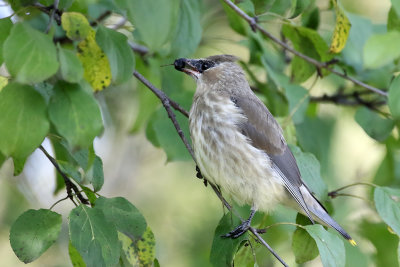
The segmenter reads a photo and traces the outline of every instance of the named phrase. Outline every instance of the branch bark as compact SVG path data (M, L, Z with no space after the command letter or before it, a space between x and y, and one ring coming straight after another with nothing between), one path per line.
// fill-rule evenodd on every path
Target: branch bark
M68 198L70 198L72 202L76 205L75 201L74 203L73 195L75 195L71 192L74 191L75 194L81 202L83 204L89 204L88 200L84 198L79 189L61 169L56 160L46 151L42 145L40 145L39 148L45 155L63 178L66 186L66 190L67 192Z
M257 18L254 18L248 15L244 12L232 2L229 0L222 0L241 17L247 21L253 31L259 30L264 36L266 36L274 42L281 46L288 51L312 64L318 68L316 69L325 69L338 76L348 80L355 84L374 92L380 95L387 97L388 93L382 90L375 87L369 85L363 82L351 77L344 73L342 73L330 67L331 63L324 63L316 60L306 55L301 53L294 49L284 42L274 36L257 23Z

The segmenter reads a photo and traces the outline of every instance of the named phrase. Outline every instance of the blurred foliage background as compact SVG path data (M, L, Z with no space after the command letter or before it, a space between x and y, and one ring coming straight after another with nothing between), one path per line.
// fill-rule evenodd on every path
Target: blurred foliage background
M183 36L177 34L174 38L157 34L141 36L135 26L118 15L112 15L100 23L110 27L122 22L119 28L135 48L136 70L188 110L195 88L195 81L174 70L173 66L160 66L172 63L178 57L198 58L216 54L233 54L239 57L251 83L273 114L278 117L289 143L315 155L321 167L321 176L329 191L357 182L366 182L398 188L400 179L400 157L398 128L394 128L394 122L383 122L389 110L386 104L376 106L383 116L353 96L354 91L366 91L339 77L322 72L325 77L319 78L315 70L306 78L297 82L305 90L301 92L282 87L282 76L294 78L297 74L290 66L293 56L260 35L251 31L247 24L220 1L213 0L195 1L161 1L146 13L151 19L141 19L151 27L167 27L165 20L182 19L182 9L187 8L185 15L190 17L188 24L179 24ZM224 212L222 204L209 187L205 187L202 180L196 178L195 166L168 119L158 99L134 77L123 83L110 86L94 95L100 104L105 132L94 140L94 149L103 162L105 180L101 195L109 197L122 196L128 199L141 211L155 235L156 243L156 257L162 266L210 266L209 258L215 229ZM358 243L357 248L345 243L346 255L346 266L398 266L398 237L379 217L373 204L373 187L360 185L351 187L342 192L361 197L343 196L323 199L336 220L347 230ZM40 151L35 151L28 159L21 174L14 178L12 159L5 161L0 170L0 256L3 266L23 266L11 249L9 242L10 227L19 215L29 208L48 208L66 194L62 189L54 194L57 186L53 167ZM394 73L398 72L398 56L383 63L370 62L369 68L365 67L365 43L373 35L387 32L389 10L396 1L341 0L340 5L352 24L348 41L343 51L335 56L339 61L336 68L368 84L388 90ZM243 10L251 13L251 4L264 7L255 10L259 23L276 36L290 43L290 36L282 34L282 25L302 25L315 29L329 46L335 25L335 12L329 0L303 1L309 5L298 17L290 18L293 1L236 1ZM264 238L290 266L296 266L291 239L296 227L284 225L270 228ZM68 227L64 219L59 241L30 266L71 266L68 255ZM74 1L71 9L85 14L90 22L115 2L113 0ZM258 213L255 220L264 226L279 222L296 222L296 212L279 206L275 212L268 215ZM27 10L17 14L35 28L43 28L49 17L45 14ZM257 247L255 251L258 266L280 266L264 247ZM251 250L246 246L236 255L235 266L253 266ZM64 200L53 209L65 218L74 205ZM9 16L15 3L1 1L0 6L0 18ZM378 95L368 94L360 97L364 102L383 101ZM335 95L344 101L323 102L321 97ZM321 259L317 258L300 266L321 266ZM187 121L181 114L176 114L187 135ZM400 31L398 16L390 25ZM46 139L43 146L51 151L50 142ZM8 76L4 65L0 74ZM244 215L248 210L237 207ZM55 25L55 37L60 29ZM177 9L165 15L168 9Z

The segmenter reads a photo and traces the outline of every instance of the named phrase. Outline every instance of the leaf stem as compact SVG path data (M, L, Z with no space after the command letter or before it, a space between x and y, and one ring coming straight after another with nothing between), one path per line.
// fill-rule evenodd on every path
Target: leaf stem
M63 201L69 198L68 194L66 197L61 199L57 201L53 204L51 206L49 209L50 210L52 210L54 206Z
M353 186L362 185L364 185L374 187L380 187L377 185L372 183L366 182L357 182L339 188L328 193L328 196L332 198L334 198L339 194L337 194L338 192Z
M53 8L52 9L49 15L49 21L47 27L45 31L46 34L50 31L52 23L54 19L56 12L58 9L59 4L59 0L54 0Z
M270 228L275 226L284 225L290 225L294 226L299 227L305 230L305 227L302 225L294 223L288 222L278 222L280 223L275 223L268 226L263 229L259 229L262 230L266 231Z
M363 200L370 203L371 204L373 204L373 201L370 200L363 197L351 194L343 193L336 193L334 197L340 196L344 196L356 198Z

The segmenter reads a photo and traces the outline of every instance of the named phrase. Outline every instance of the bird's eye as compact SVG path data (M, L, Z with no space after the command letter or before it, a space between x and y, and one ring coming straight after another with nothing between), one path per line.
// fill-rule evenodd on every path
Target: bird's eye
M201 70L204 71L210 68L211 66L212 65L208 62L203 62L201 66Z

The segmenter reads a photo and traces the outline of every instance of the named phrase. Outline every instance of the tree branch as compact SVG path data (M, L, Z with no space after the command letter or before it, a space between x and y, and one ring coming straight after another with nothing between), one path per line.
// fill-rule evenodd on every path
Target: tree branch
M365 106L368 108L375 110L380 106L387 104L387 100L381 100L377 99L369 101L362 98L361 96L373 92L369 91L363 91L365 92L356 91L346 94L339 90L336 94L330 95L324 94L321 96L315 97L317 96L310 97L310 101L312 102L333 103L338 105L351 106Z
M359 86L363 87L380 95L387 97L388 93L382 90L367 84L351 77L344 73L342 73L330 67L331 63L324 63L316 60L301 53L294 49L284 42L274 36L257 23L257 19L249 16L232 2L229 0L222 0L240 16L247 21L253 31L259 30L262 34L281 46L288 51L310 63L317 67L317 69L325 69L338 76L348 80Z
M143 56L149 53L149 49L147 47L134 43L130 41L128 41L128 43L132 50L137 53L141 55L142 56Z
M58 10L59 0L55 0L53 5L53 9L51 11L49 15L49 21L45 32L48 33L51 28L52 23L57 10Z
M88 200L83 197L81 193L77 187L70 179L61 169L56 160L52 157L49 154L44 148L41 144L39 148L45 155L53 165L62 177L63 177L65 185L66 185L66 189L68 197L69 198L76 204L73 199L74 194L71 192L73 191L80 201L84 204L89 204Z
M178 122L174 113L171 108L172 107L183 114L188 117L188 112L182 108L175 102L170 99L164 92L157 88L153 85L137 71L134 71L133 75L147 87L159 98L163 105L168 115L185 146L195 163L197 164L193 151L180 126ZM270 251L284 266L288 266L279 256L259 234L257 229L250 227L249 230L255 235L256 239ZM227 209L234 212L232 206L227 202L218 188L214 184L209 182L212 188L218 197L222 202ZM238 217L243 221L243 220L239 215ZM175 107L171 104L174 103Z

